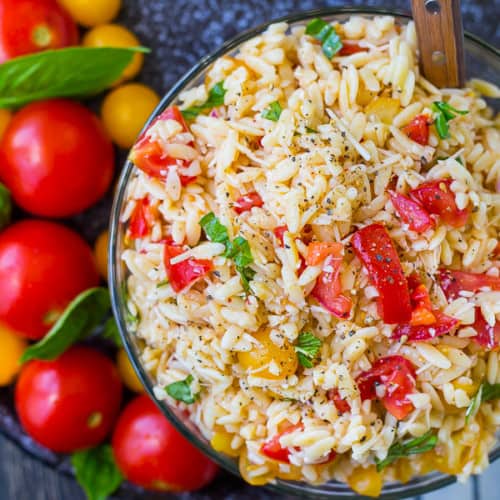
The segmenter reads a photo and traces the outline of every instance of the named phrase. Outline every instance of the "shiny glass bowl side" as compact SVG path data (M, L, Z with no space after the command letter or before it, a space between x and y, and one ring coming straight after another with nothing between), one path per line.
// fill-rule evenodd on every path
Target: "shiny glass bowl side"
M154 398L153 389L155 382L140 361L141 340L128 328L126 320L127 315L122 286L126 276L126 270L120 258L123 250L126 225L119 221L125 202L128 182L133 172L133 165L127 161L120 177L117 192L115 197L110 220L111 228L109 252L109 280L114 314L126 349L136 371L150 396L154 399L160 409L175 427L191 442L220 465L234 474L239 475L237 461L212 449L209 443L195 426L175 407L168 404L165 400L159 401ZM393 15L401 23L406 23L411 18L405 14L392 12L383 9L329 8L288 15L247 31L225 43L216 51L202 59L171 88L149 119L145 127L166 107L175 102L180 92L202 83L207 68L218 58L226 54L234 53L241 44L265 30L270 23L283 21L292 24L297 23L301 24L314 17L320 17L330 20L344 21L353 14L370 16L379 15ZM500 52L475 36L467 33L465 39L465 47L468 78L477 77L497 83L500 78ZM317 498L354 498L359 497L346 484L334 482L313 486L306 483L277 480L275 484L271 484L267 487L283 494L291 494ZM385 485L380 498L389 499L398 499L422 494L442 487L454 482L456 477L435 472L424 476L415 478L404 484L393 482ZM490 453L490 462L500 457L500 441Z

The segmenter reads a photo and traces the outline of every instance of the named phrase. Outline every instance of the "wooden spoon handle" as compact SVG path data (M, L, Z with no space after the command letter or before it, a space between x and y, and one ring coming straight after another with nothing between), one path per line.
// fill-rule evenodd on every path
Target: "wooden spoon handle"
M462 19L460 9L460 0L412 0L412 10L419 43L421 67L423 75L437 87L463 87L465 78L465 72Z

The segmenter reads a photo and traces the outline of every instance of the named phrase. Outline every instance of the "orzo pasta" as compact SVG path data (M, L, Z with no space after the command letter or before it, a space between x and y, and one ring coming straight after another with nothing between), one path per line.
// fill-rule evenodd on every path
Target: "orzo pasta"
M499 122L479 92L498 97L497 87L477 80L464 89L438 89L419 75L414 24L399 26L392 17L354 18L332 26L318 19L291 29L284 23L271 25L264 33L246 42L235 55L220 57L207 72L204 84L181 93L179 105L167 108L140 139L130 154L136 168L129 183L122 221L129 222L123 259L128 269L128 308L138 336L145 341L141 360L156 379L155 397L183 407L216 450L238 459L242 476L251 484L264 484L278 478L320 483L333 479L346 482L360 493L377 495L384 481L402 480L434 470L466 477L485 468L500 420L500 271L498 231L500 224L500 159Z

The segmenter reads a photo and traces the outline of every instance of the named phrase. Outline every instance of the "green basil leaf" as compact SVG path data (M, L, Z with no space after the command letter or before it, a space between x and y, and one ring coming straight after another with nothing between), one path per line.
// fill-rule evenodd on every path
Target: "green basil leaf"
M111 494L115 492L122 483L124 479L116 464L113 454L112 448L108 443L94 448L77 452L72 454L71 459L77 481L84 490L88 500L106 500Z
M454 118L457 114L464 115L468 114L468 110L459 110L453 107L449 104L445 102L440 102L436 101L434 103L439 110L442 111L448 121Z
M436 130L438 134L441 139L445 139L449 137L449 126L444 114L440 111L438 110L435 114L435 119L434 124L436 128Z
M107 339L111 341L118 347L122 347L123 345L119 331L118 326L114 318L115 317L109 317L105 322L103 331L102 336Z
M299 334L297 345L295 346L295 350L297 354L298 359L301 365L307 368L312 368L313 362L317 356L321 347L322 341L310 333L306 332Z
M220 81L211 88L209 92L207 100L203 104L187 108L181 111L183 117L187 120L191 120L195 119L198 115L204 112L224 104L224 98L226 91L223 86L224 81Z
M228 258L232 258L237 267L243 268L254 262L250 247L248 242L244 237L238 236L231 242L227 244L226 249L225 256Z
M193 394L191 390L190 386L194 379L193 379L192 375L188 375L184 380L172 383L166 386L165 389L166 393L177 401L181 401L187 404L191 404L195 402L198 397L198 394Z
M398 443L394 443L389 449L386 458L383 460L379 460L375 458L376 467L378 472L382 471L386 467L390 465L398 459L412 455L424 453L433 450L438 441L437 436L430 430L422 436Z
M0 229L2 229L10 223L12 211L12 205L10 191L0 182Z
M243 288L247 293L251 291L249 282L253 279L256 273L254 270L249 267L236 267L238 273L239 273Z
M90 47L70 47L56 50L49 50L12 59L0 65L0 108L9 108L18 107L37 100L59 97L87 97L98 93L114 84L131 61L136 52L148 52L144 47L128 48Z
M169 281L168 280L164 280L156 284L156 288L158 289L163 287L169 284Z
M500 384L493 384L485 383L483 384L482 395L482 401L488 401L498 399L500 398Z
M227 244L229 241L229 237L227 228L220 222L212 211L201 218L199 222L207 237L210 241L220 243Z
M484 381L480 386L477 392L472 399L470 404L466 411L466 418L465 420L466 424L469 422L470 418L476 415L482 402L494 400L500 398L500 384L490 384Z
M21 357L21 361L24 362L34 359L51 360L55 359L74 343L84 338L96 328L104 319L109 314L110 306L110 300L109 291L105 288L92 288L81 293L68 305L66 309L43 339L29 347Z
M262 115L263 118L273 121L277 122L281 116L282 110L280 103L277 101L273 101L275 102L270 103L269 107L263 110Z

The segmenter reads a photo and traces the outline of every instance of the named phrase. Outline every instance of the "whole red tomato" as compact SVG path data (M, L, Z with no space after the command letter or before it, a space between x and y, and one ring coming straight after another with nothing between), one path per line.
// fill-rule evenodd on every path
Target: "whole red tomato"
M32 339L39 339L48 331L59 315L79 293L98 284L99 277L91 250L82 238L70 229L55 223L36 220L24 220L11 226L0 234L0 320L22 335Z
M9 124L0 144L0 177L10 190L16 203L27 211L37 215L53 217L63 217L75 214L89 207L101 198L108 188L112 179L114 166L114 152L112 144L97 117L82 105L68 100L58 99L30 104L17 113Z
M184 438L169 422L147 395L142 395L130 402L119 418L112 439L113 451L119 468L128 480L143 487L154 490L183 491L191 491L201 488L211 482L218 471L218 467Z
M67 12L54 0L0 0L0 63L15 57L47 49L54 49L77 44L78 40L78 33L76 25Z
M20 421L27 433L42 445L56 452L69 452L97 445L104 440L111 429L119 412L122 395L122 385L117 371L112 361L100 352L88 347L79 346L71 348L54 361L31 361L22 370L15 389L15 404Z

